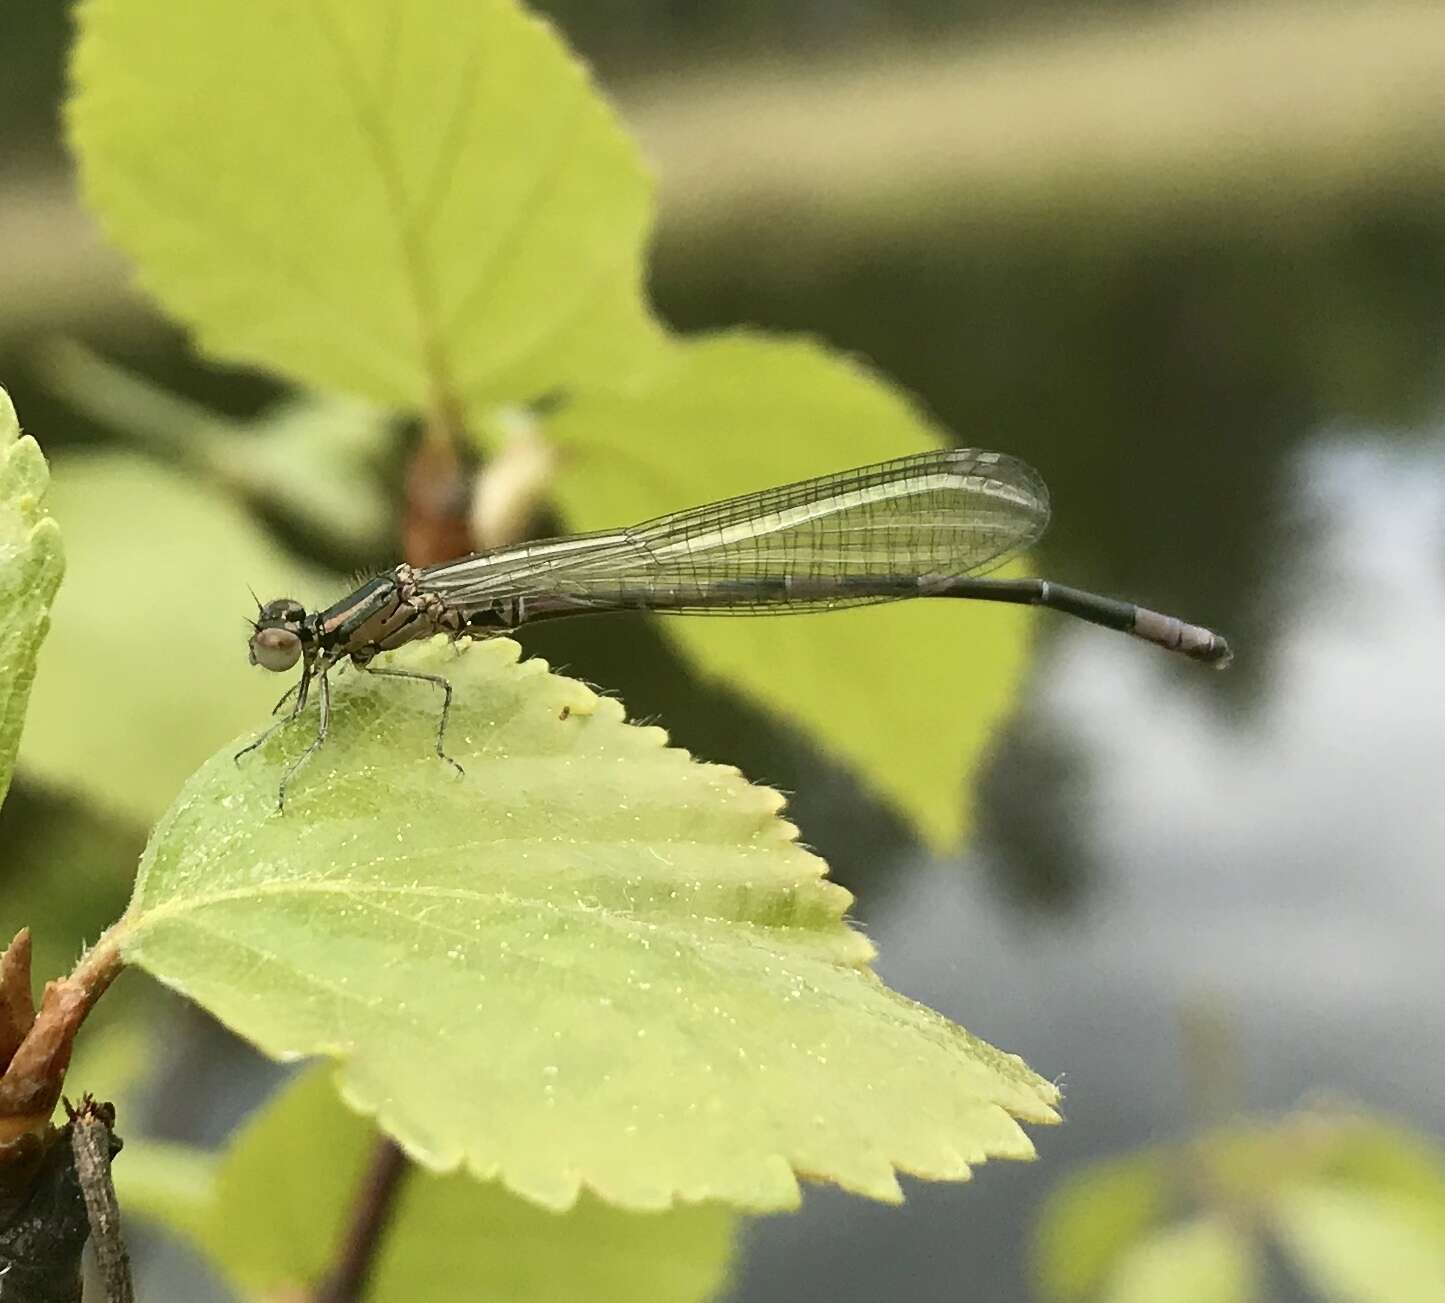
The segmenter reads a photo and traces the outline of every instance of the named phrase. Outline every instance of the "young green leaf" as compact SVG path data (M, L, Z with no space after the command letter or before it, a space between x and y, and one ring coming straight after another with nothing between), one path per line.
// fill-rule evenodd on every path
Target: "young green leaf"
M267 714L283 688L270 675L246 666L247 619L256 612L247 585L271 582L304 600L337 591L337 580L304 570L263 537L246 513L229 498L137 456L106 455L64 459L57 463L51 497L55 516L66 527L70 575L57 601L31 705L22 754L28 773L78 792L106 810L149 825L199 761L224 739Z
M1161 1224L1181 1198L1172 1187L1172 1168L1166 1158L1156 1151L1093 1164L1049 1194L1039 1218L1034 1248L1035 1272L1042 1297L1055 1303L1075 1303L1098 1298L1122 1260L1152 1229Z
M239 420L179 395L74 341L59 339L37 355L44 380L68 402L133 445L230 491L239 501L305 535L320 550L349 557L385 557L393 545L393 501L381 471L397 446L397 415L372 403L341 395L309 394L287 396L248 420Z
M1445 1203L1429 1203L1361 1187L1299 1183L1281 1191L1272 1211L1276 1230L1302 1276L1320 1299L1347 1303L1411 1303L1445 1299Z
M312 387L346 390L399 406L479 408L622 371L655 334L641 291L641 255L651 214L651 189L632 141L552 28L510 0L350 0L344 4L257 0L87 0L82 9L69 120L87 194L114 240L136 261L141 283L219 357L265 366Z
M937 446L941 435L907 397L865 369L809 341L735 332L701 339L672 349L647 377L618 390L580 394L560 412L549 430L564 452L557 496L572 524L584 530L630 524L660 513ZM700 666L805 728L846 759L940 850L956 844L968 828L970 780L1001 720L1011 711L1026 659L1031 618L1017 610L976 603L915 601L779 620L749 618L665 621L664 627Z
M586 1197L564 1216L539 1209L494 1185L413 1172L402 1187L367 1293L368 1303L427 1303L473 1297L504 1298L513 1303L568 1303L581 1297L596 1303L696 1303L716 1295L726 1277L736 1216L716 1206L677 1209L664 1213L628 1214ZM195 1241L240 1289L268 1294L315 1283L330 1265L377 1132L339 1103L328 1071L313 1069L288 1086L235 1136L220 1161L176 1147L129 1141L115 1172L125 1209L168 1226Z
M1239 1228L1223 1218L1203 1217L1158 1231L1136 1245L1124 1257L1109 1288L1101 1296L1101 1303L1253 1303L1260 1298L1260 1275L1253 1246Z
M800 1173L888 1201L901 1197L894 1171L958 1180L986 1156L1027 1157L1033 1149L1014 1118L1050 1122L1058 1092L1021 1063L882 986L867 966L872 947L842 919L849 895L823 878L825 865L796 844L778 795L667 746L662 730L626 725L622 708L497 639L460 653L439 642L398 652L391 666L448 675L457 690L446 745L466 771L460 777L433 754L439 699L428 685L349 674L338 676L331 738L292 781L284 814L276 810L278 778L313 739L315 712L280 730L237 767L227 746L192 778L156 829L118 935L124 954L278 1057L334 1055L343 1095L433 1170L464 1168L551 1208L569 1208L582 1189L636 1210L713 1199L756 1210L793 1206Z
M47 509L48 467L33 438L21 436L15 410L7 393L0 388L0 803L8 792L35 671L36 658L49 626L49 610L65 568L59 530Z
M1199 1300L1203 1303L1250 1303L1258 1297L1254 1244L1269 1239L1283 1247L1319 1297L1344 1303L1411 1303L1445 1297L1445 1164L1438 1148L1383 1118L1307 1109L1284 1119L1224 1126L1186 1145L1164 1146L1089 1167L1051 1196L1039 1226L1035 1260L1045 1296L1061 1303ZM1207 1214L1191 1221L1166 1223L1173 1209L1204 1197Z

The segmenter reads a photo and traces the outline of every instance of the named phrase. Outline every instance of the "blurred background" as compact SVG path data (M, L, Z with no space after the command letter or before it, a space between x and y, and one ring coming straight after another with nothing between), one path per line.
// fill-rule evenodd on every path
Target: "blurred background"
M961 443L1014 451L1045 473L1056 519L1036 559L1040 574L1182 614L1228 632L1239 654L1229 675L1208 675L1102 632L1044 619L1019 708L986 762L972 841L958 858L936 860L838 764L724 690L696 682L655 636L632 623L543 630L532 646L624 696L634 717L659 716L682 745L795 793L793 817L858 899L886 981L1063 1081L1068 1125L1036 1135L1042 1162L989 1165L964 1187L911 1185L901 1211L814 1190L800 1216L760 1221L748 1231L732 1297L750 1303L801 1297L1032 1300L1028 1242L1044 1195L1087 1160L1182 1136L1223 1112L1274 1113L1323 1095L1365 1104L1436 1137L1444 1133L1445 987L1445 689L1445 10L1434 4L819 0L785 4L554 0L543 5L595 67L656 165L662 204L651 288L660 312L681 330L742 323L814 333L873 362L916 394ZM118 438L85 403L87 346L212 412L243 421L281 396L253 376L204 364L135 291L76 200L58 120L70 15L60 4L7 6L0 49L0 377L65 485L68 466ZM68 909L74 934L50 939L48 975L120 908L147 826L138 813L24 768L0 819L0 925ZM270 1072L195 1014L176 1010L147 1122L168 1135L215 1140L256 1100ZM373 566L395 554L395 517L337 551L293 518L273 522L278 543L300 566ZM151 1249L158 1297L207 1297L186 1263ZM1280 1263L1271 1298L1309 1297Z

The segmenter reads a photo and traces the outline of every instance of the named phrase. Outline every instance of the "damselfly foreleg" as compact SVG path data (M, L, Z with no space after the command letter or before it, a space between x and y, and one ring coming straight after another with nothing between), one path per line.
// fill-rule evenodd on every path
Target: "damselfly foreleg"
M236 753L232 759L237 763L243 757L259 747L276 731L294 721L306 705L311 675L303 670L303 677L282 695L271 712L273 716L279 713L293 696L297 699L289 714L267 727L259 736Z
M277 812L283 811L286 789L293 776L325 742L329 731L331 712L331 699L329 682L326 669L315 675L319 681L319 723L316 735L304 751L285 771L278 786L277 799ZM304 700L305 688L298 696Z

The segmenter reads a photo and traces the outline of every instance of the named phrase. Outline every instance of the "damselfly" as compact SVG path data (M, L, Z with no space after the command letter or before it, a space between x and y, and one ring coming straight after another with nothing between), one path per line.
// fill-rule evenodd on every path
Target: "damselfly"
M1034 578L979 578L1030 546L1043 534L1050 513L1047 489L1035 470L1005 453L960 449L924 453L705 505L628 528L504 547L427 568L398 565L321 612L309 613L291 598L262 605L250 641L250 662L280 673L301 662L301 679L276 707L295 696L292 711L275 728L298 717L317 683L320 703L318 734L281 779L278 807L293 774L324 743L332 714L328 673L345 660L366 672L431 683L444 693L435 744L437 755L461 771L444 749L453 688L443 676L372 665L377 654L438 633L474 639L554 617L627 610L680 613L765 614L826 610L904 598L961 598L1043 606L1129 634L1220 668L1231 659L1226 639L1206 629L1127 603ZM261 744L269 730L236 757Z

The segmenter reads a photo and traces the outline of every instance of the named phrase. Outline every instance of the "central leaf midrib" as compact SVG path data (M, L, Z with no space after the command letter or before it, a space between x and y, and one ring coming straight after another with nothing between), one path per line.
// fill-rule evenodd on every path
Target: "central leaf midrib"
M652 930L675 933L695 943L697 939L696 925L700 922L719 923L738 928L759 929L771 934L792 930L804 934L820 928L795 922L782 925L725 915L708 916L682 915L679 920L692 926L680 929L666 913L645 916L601 903L588 908L519 894L510 890L482 891L474 889L371 883L335 878L322 881L302 879L262 883L163 902L134 915L128 911L125 930L137 939L160 923L201 913L217 905L233 902L251 902L270 897L332 895L353 897L361 904L369 897L380 896L460 901L482 906L500 901L558 915L605 918L611 922L632 921ZM820 912L818 922L831 927L842 926L841 917ZM425 926L421 920L406 919L411 926Z

